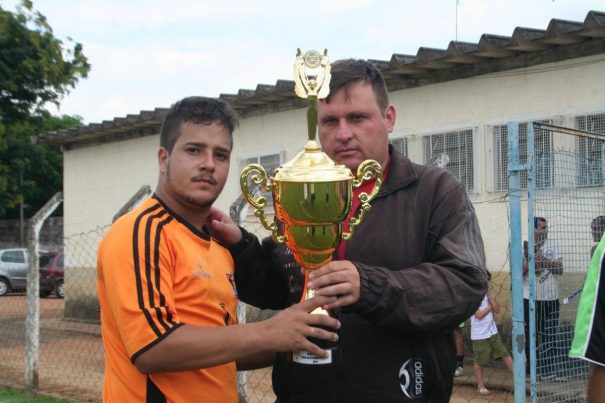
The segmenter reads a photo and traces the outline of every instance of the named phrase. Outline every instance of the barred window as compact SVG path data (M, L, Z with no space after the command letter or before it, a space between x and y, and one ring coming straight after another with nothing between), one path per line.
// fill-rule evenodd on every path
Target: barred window
M391 143L394 149L398 150L401 153L405 156L408 156L408 138L406 137L400 137L402 138L397 138L391 139Z
M474 188L473 147L472 129L439 133L427 135L422 137L425 164L436 164L436 161L447 160L447 165L444 167L453 174L465 187L468 192L472 192Z
M543 129L534 129L534 186L537 188L553 187L553 174L552 131ZM509 186L508 177L508 129L507 125L499 125L493 127L494 151L494 175L495 191L503 191L508 190ZM526 164L528 159L527 148L527 136L528 122L519 123L519 154L520 164ZM527 171L523 170L521 173L521 188L527 189ZM540 123L550 123L550 121L540 121Z
M601 185L603 182L603 165L601 148L604 142L601 140L583 137L577 137L577 144L578 159L577 164L577 183L581 186L588 186ZM575 117L575 127L580 130L587 131L599 134L605 134L605 113L582 116Z
M242 160L241 165L241 169L250 164L258 164L262 166L266 172L269 178L277 168L281 165L282 161L282 153L276 153L272 154L258 156L247 158ZM267 204L272 204L271 192L265 191L261 191L262 195L267 198Z

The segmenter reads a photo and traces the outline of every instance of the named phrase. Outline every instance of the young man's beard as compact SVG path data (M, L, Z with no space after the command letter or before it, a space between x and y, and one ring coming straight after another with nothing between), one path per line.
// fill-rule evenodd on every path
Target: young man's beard
M187 204L200 208L206 208L212 206L218 197L218 195L212 198L200 201L184 192L181 192L178 188L178 186L174 186L170 173L170 166L166 173L166 181L168 186L171 187L173 192L175 196Z
M193 197L184 196L184 200L188 203L194 205L198 207L211 207L216 200L216 198L211 199L200 202L196 201Z

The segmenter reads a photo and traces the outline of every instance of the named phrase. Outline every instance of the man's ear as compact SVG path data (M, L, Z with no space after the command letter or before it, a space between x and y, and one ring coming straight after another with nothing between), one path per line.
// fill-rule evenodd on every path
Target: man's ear
M389 105L385 111L385 118L387 122L388 133L389 132L390 133L393 131L396 119L396 109L394 105L393 104L389 104Z
M160 147L158 151L158 161L159 169L160 173L165 173L167 170L168 160L170 155L168 151L163 147Z

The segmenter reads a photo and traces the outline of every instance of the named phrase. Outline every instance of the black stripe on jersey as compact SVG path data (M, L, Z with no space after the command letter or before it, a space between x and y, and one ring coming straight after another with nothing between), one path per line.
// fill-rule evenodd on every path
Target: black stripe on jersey
M159 275L156 280L156 276L152 276L151 270L152 262L154 262L157 253L159 262L159 246L160 234L162 226L172 220L172 216L168 216L158 223L157 220L168 213L164 209L156 214L148 217L145 228L145 256L145 275L147 283L147 287L149 308L154 308L157 319L166 332L171 326L164 321L160 306L155 304L154 289L157 289L159 293L160 286ZM151 233L152 227L155 227L155 236L153 245L154 251L154 260L152 260L151 251Z
M149 376L147 376L146 391L146 403L167 403L166 397Z
M134 267L137 291L137 297L139 308L141 309L152 329L157 336L161 336L161 333L155 324L153 319L145 308L144 303L140 269L140 253L138 243L138 237L140 224L142 219L151 213L161 208L160 204L157 204L141 212L142 213L136 218L133 230L133 263Z
M160 257L159 248L161 236L161 231L163 226L172 220L172 216L170 219L167 219L159 223L155 234L154 247L154 257L153 261L155 276L154 282L157 286L157 290L159 294L160 299L159 304L160 307L164 307L166 302L166 298L161 291L160 286L161 285L160 278L161 271L160 270ZM173 319L171 312L166 308L166 318L168 322L170 322L171 326L175 326L177 323ZM161 313L159 308L156 308L157 315L161 318Z
M136 360L143 354L148 351L163 340L169 336L173 332L185 324L178 323L165 333L161 335L157 338L133 354L130 359L131 363L135 364Z

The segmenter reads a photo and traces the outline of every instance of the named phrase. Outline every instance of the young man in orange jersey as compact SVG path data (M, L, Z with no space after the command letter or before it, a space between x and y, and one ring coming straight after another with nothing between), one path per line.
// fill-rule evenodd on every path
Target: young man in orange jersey
M262 322L238 325L236 317L237 297L234 280L234 265L230 253L206 231L212 224L211 207L223 188L228 175L233 131L238 122L235 112L222 101L198 97L190 97L177 102L169 111L162 126L158 153L159 179L155 193L138 207L114 223L98 248L98 293L101 309L101 327L105 353L105 374L103 396L104 402L237 402L236 369L248 369L271 365L276 352L304 350L323 356L324 351L308 340L308 336L335 341L338 335L318 327L338 328L337 319L308 313L319 306L333 301L333 297L319 297L293 306Z

